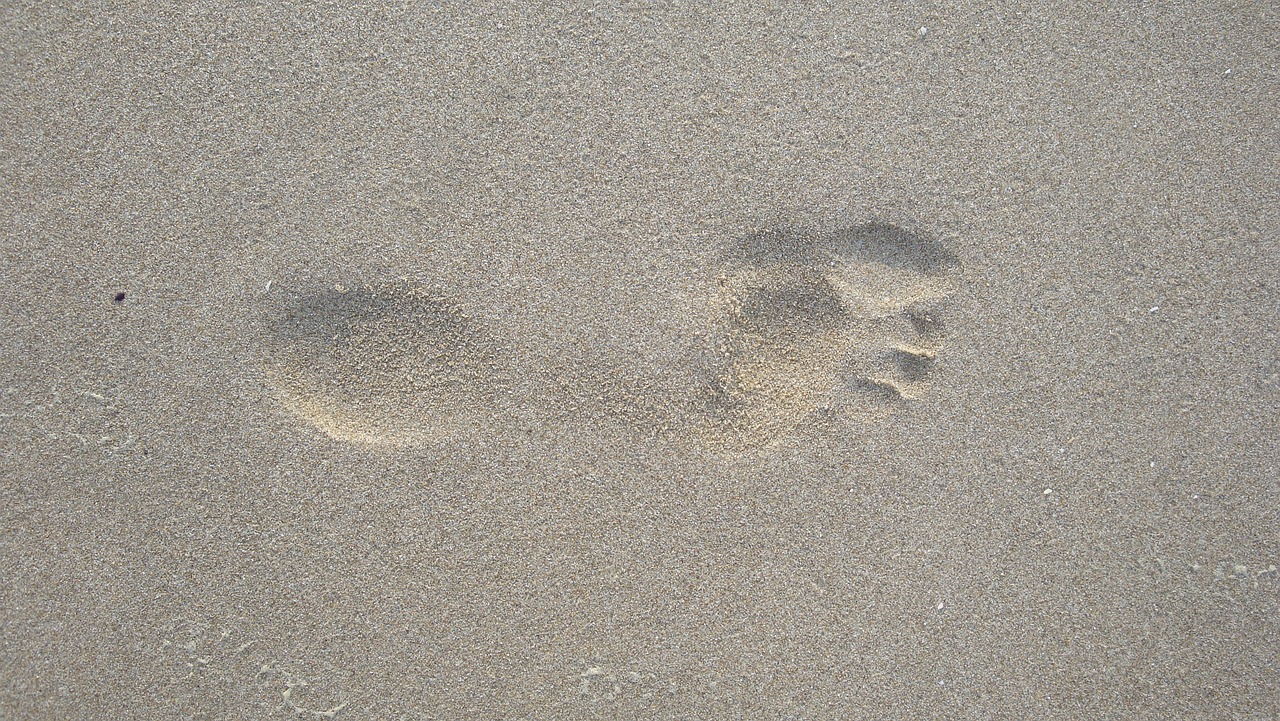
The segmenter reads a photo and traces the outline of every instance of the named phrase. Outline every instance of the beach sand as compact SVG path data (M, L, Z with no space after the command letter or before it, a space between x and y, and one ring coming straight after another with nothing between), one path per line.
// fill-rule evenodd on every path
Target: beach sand
M1280 717L1280 142L1280 13L1268 4L853 6L508 5L429 3L279 8L199 2L164 9L38 4L3 12L4 102L0 358L0 717L7 719L1263 719Z

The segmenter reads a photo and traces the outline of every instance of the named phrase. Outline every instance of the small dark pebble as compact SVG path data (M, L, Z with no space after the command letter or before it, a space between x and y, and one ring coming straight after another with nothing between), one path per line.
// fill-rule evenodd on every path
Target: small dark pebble
M122 291L116 293L114 297L114 302L119 303L123 302L126 297L126 293Z

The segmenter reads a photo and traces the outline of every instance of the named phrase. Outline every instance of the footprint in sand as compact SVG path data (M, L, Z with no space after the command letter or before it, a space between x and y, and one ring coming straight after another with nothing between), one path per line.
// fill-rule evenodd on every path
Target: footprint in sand
M726 252L712 344L703 372L705 422L711 438L733 445L761 445L787 432L817 413L829 413L867 420L881 419L926 391L944 338L939 310L954 290L955 257L934 240L886 223L870 223L825 233L777 230L752 234Z
M401 446L432 442L485 423L497 409L505 388L502 354L484 331L440 292L404 283L350 288L339 286L285 298L271 317L266 376L287 410L336 439L364 444Z
M881 419L927 390L944 338L939 311L954 289L955 257L934 240L886 223L870 223L823 233L777 230L749 235L726 251L706 345L688 365L685 381L645 387L605 381L593 397L606 402L608 412L641 421L646 429L704 437L722 448L764 446L818 415L832 414L867 420ZM511 402L511 379L505 355L488 334L437 290L401 283L350 288L336 287L287 297L271 318L266 376L287 410L338 440L374 445L403 446L444 440L463 430L489 428Z

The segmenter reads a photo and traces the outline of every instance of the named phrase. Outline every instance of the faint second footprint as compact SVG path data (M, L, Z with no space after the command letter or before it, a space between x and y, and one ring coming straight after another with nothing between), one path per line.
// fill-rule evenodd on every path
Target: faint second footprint
M375 445L413 445L446 438L464 429L479 427L491 420L509 387L502 351L479 325L438 290L404 283L336 287L286 295L270 313L265 376L288 411L337 440Z

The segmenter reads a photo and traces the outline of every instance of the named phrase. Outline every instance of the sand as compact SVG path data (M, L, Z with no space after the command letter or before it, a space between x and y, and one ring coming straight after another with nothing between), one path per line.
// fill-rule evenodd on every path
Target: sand
M1279 15L1266 5L767 6L389 4L284 8L198 2L168 7L12 6L3 13L4 99L0 367L0 714L5 719L1259 719L1280 717L1280 250Z

